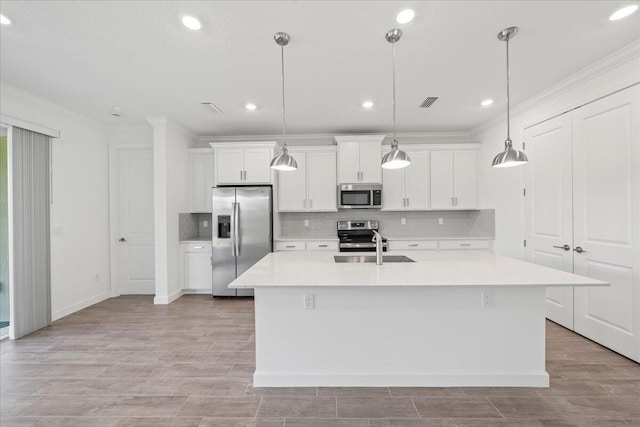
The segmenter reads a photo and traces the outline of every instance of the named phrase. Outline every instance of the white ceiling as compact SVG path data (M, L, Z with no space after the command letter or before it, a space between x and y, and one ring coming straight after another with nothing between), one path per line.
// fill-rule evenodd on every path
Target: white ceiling
M505 111L505 44L495 37L504 27L517 26L521 29L511 44L512 101L515 105L599 59L640 38L640 12L618 22L609 22L608 16L623 3L611 1L152 1L1 1L0 10L14 21L1 29L0 71L1 81L111 125L143 124L146 116L169 116L201 136L276 134L281 131L280 52L272 37L275 31L287 31L293 39L285 49L288 133L306 134L315 133L389 132L391 128L391 46L383 39L387 29L402 27L404 36L396 46L398 122L398 132L467 131ZM200 32L187 31L178 18L186 13L198 16L204 25ZM402 26L395 22L396 13L407 6L416 10L415 20ZM203 100L215 102L225 113L218 116L199 104ZM427 95L441 97L431 108L419 110L418 106ZM486 97L497 99L491 108L482 108L478 103ZM376 106L367 112L360 106L363 100L372 99ZM109 114L113 106L120 106L124 117L116 118ZM245 111L244 104L250 101L259 105L255 112Z

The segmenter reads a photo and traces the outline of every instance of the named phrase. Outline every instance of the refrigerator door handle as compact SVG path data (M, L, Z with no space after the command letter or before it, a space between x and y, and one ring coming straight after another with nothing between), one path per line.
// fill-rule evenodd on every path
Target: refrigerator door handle
M240 256L240 223L239 225L240 219L240 203L236 202L234 205L234 212L235 218L234 223L235 227L234 236L234 241L233 243L235 247L235 256Z
M236 233L237 228L236 225L237 222L236 217L236 203L232 201L232 211L230 229L231 227L230 233L231 231L231 252L232 256L236 256L236 243L235 243L237 238Z

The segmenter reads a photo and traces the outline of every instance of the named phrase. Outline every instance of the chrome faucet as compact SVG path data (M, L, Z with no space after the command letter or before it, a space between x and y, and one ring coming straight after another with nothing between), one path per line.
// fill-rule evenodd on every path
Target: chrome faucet
M382 265L383 263L383 238L377 231L373 230L374 235L371 241L376 243L376 264L378 265Z

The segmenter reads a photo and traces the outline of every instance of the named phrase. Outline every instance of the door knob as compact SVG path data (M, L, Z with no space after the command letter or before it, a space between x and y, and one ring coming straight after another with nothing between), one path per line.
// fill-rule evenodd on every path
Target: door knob
M585 253L588 251L582 250L584 249L579 246L578 246L572 250L576 251L574 252L581 253Z
M566 244L562 246L554 246L552 247L557 248L564 249L566 251L568 251L572 248L567 244Z
M117 240L120 242L124 242L127 240L123 237L122 237Z

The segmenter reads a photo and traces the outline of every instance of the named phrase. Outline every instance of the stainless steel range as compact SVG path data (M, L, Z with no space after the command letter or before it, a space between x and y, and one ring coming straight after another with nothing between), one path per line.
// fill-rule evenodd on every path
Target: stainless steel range
M373 231L379 231L379 224L377 220L359 220L355 221L337 221L337 232L339 240L339 252L376 252L376 245L372 240L374 235ZM387 239L383 237L383 251L387 251Z

